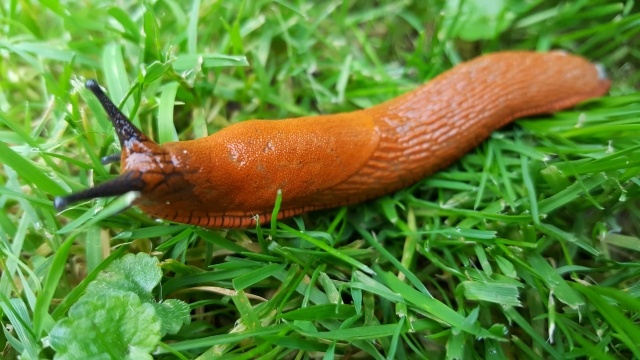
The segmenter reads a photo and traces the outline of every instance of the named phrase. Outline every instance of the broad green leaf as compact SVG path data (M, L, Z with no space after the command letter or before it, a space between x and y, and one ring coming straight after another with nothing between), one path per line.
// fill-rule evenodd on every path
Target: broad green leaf
M139 253L137 254L127 254L120 259L115 261L92 282L87 289L87 294L95 293L97 295L109 290L131 291L144 298L150 297L150 293L161 280L162 272L158 265L158 259L145 253Z
M158 316L161 320L162 326L161 330L162 335L167 334L175 334L179 331L183 324L189 324L191 321L190 312L191 310L188 304L183 301L175 299L169 299L158 303L154 302L151 303L154 307Z
M129 254L115 261L88 286L85 297L98 297L130 292L135 293L143 302L151 304L155 308L157 315L161 321L161 335L168 333L175 334L183 324L190 322L190 307L182 301L173 299L157 303L151 291L160 283L162 271L158 265L158 259L145 253L138 253L137 255Z
M56 324L49 335L52 348L57 352L55 359L60 360L85 358L128 359L134 360L152 359L150 353L156 346L160 339L161 322L151 304L141 302L139 297L129 291L117 294L113 293L81 300L69 309L69 316Z

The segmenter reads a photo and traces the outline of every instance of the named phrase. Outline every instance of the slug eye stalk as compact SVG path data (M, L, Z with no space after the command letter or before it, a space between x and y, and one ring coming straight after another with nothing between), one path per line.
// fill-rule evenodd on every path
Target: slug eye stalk
M138 171L131 171L122 174L118 177L91 188L65 196L59 196L54 198L54 208L58 211L62 211L69 205L76 202L101 197L115 196L122 195L130 191L140 191L144 189L145 183L141 175ZM142 142L154 143L132 123L106 95L102 90L99 84L94 80L87 80L85 84L86 88L92 91L99 101L110 119L118 136L122 149L127 153L133 152L136 145ZM119 154L115 154L102 159L103 164L116 161L120 158Z
M137 172L130 172L91 188L62 197L58 196L54 198L54 208L58 211L62 211L69 205L76 202L102 197L117 196L122 195L130 191L139 191L143 190L145 184Z
M147 136L140 131L120 110L105 94L96 80L86 80L85 87L94 93L112 122L119 139L121 145L123 149L127 147L126 144L127 141L148 141Z

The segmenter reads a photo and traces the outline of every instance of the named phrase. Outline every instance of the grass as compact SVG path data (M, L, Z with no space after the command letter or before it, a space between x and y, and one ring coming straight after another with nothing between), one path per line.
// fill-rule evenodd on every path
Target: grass
M124 253L148 253L159 259L163 275L152 295L137 293L143 299L179 299L191 307L190 322L140 351L156 358L206 359L455 358L640 358L640 236L640 141L639 46L640 13L633 1L532 1L527 3L498 1L491 15L473 1L326 1L156 1L89 2L8 0L0 6L0 144L0 293L2 358L54 358L55 325L87 305L91 281L118 264ZM116 176L117 166L100 166L99 158L116 151L114 132L96 101L81 85L82 78L97 78L136 124L159 141L200 138L239 121L255 118L272 119L352 110L373 105L412 89L463 60L485 53L510 49L563 49L602 63L613 80L611 95L549 117L521 120L501 130L453 166L393 195L349 207L312 213L252 230L209 230L157 221L128 206L130 198L91 201L58 214L53 209L51 198ZM156 315L144 313L150 324L95 323L94 329L113 328L115 332L149 331ZM144 281L143 271L131 271L131 281ZM109 290L100 296L121 294Z

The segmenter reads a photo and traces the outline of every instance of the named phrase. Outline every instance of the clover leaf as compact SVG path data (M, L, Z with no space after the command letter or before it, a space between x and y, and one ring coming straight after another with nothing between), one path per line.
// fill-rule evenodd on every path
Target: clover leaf
M187 324L190 323L190 309L189 305L182 301L174 299L169 299L159 303L151 303L155 306L156 313L161 320L161 331L163 336L167 333L174 334L179 331L183 324Z
M49 335L51 347L57 352L54 359L58 360L88 358L105 359L151 359L150 351L154 350L161 337L161 322L151 304L141 302L140 298L131 292L124 292L117 294L111 294L107 296L82 298L69 310L69 317L63 319L56 324Z
M113 262L87 287L86 294L90 296L101 296L108 292L119 291L130 291L136 293L143 301L148 302L154 301L152 291L160 282L162 275L162 271L157 265L159 260L144 253L128 254Z
M86 294L90 296L103 296L109 293L132 292L138 295L143 302L153 305L162 323L161 333L163 337L166 333L173 334L177 333L182 325L190 322L190 309L187 304L179 300L168 300L158 303L151 292L160 282L162 275L162 270L157 266L159 262L157 258L152 257L145 253L138 253L137 255L129 254L114 262L88 286Z
M93 358L98 359L151 359L149 352L153 350L164 335L177 333L184 323L190 323L190 307L183 301L172 299L161 302L157 302L152 291L160 282L163 272L158 266L158 259L142 252L136 255L130 253L115 261L88 286L84 295L70 308L68 317L57 322L49 335L52 348L57 352L55 359Z

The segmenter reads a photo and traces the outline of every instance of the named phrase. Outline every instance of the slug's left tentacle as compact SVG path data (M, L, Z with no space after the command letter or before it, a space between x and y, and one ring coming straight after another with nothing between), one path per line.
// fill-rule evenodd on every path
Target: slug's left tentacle
M122 195L130 191L142 191L145 186L145 182L139 172L131 172L120 175L116 178L112 179L94 187L62 197L59 196L54 198L54 208L58 211L62 211L70 204L80 201L101 197L117 196Z

